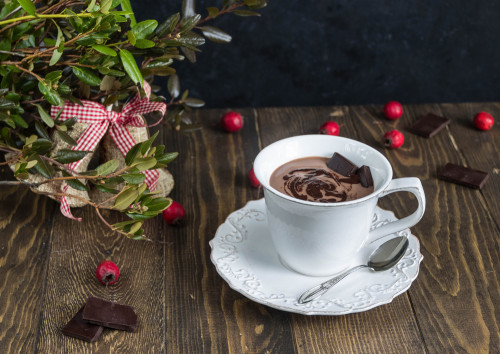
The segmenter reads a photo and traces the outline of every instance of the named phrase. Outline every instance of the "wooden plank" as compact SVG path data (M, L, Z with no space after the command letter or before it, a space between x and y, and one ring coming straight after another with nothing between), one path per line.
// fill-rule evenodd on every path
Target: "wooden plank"
M158 242L164 240L161 233L163 222L160 217L145 223L145 232L156 242L134 241L113 232L102 223L92 208L85 207L73 210L74 215L84 219L81 223L68 219L57 212L55 219L48 273L45 299L42 309L43 315L37 348L39 352L48 353L58 351L71 353L80 352L121 352L140 353L165 351L164 325L164 298L163 279L165 275L163 252L164 244ZM62 335L60 330L80 308L90 295L133 306L138 314L139 326L136 333L132 333L105 329L99 339L93 343L89 343ZM95 271L98 264L105 259L113 260L120 268L120 278L114 285L106 287L97 281ZM116 213L103 211L103 216L112 223L117 222L122 218Z
M46 197L34 194L26 186L0 186L0 261L0 300L0 353L22 353L33 352L40 318L40 308L42 304L48 263L47 256L50 250L51 230L56 203ZM0 180L13 180L12 174L5 165L0 167Z
M296 347L299 352L305 353L331 351L338 352L404 352L411 351L420 352L426 350L421 340L418 326L407 294L403 294L390 304L362 313L336 317L290 315L292 323ZM262 145L266 146L275 141L290 136L317 133L322 123L328 120L333 120L339 123L341 136L357 139L363 141L363 136L359 130L359 124L377 127L372 116L363 114L353 116L349 107L323 107L311 108L271 108L258 110L259 121L259 130L262 140Z
M442 114L439 105L407 105L405 109L405 115L399 121L391 122L380 120L380 124L371 124L369 116L374 121L379 119L378 106L358 107L351 109L352 118L356 121L361 140L370 144L377 144L385 130L395 127L405 132L405 145L397 150L382 150L393 166L395 177L415 176L421 178L427 197L427 210L423 219L411 230L420 240L424 257L419 276L412 286L409 292L426 348L430 352L497 352L500 347L499 333L500 312L496 304L500 303L499 284L499 234L498 229L481 200L481 192L438 180L436 176L439 168L449 161L461 161L462 139L450 138L450 129L446 129L429 140L404 131L405 127L428 112ZM402 215L411 212L416 204L408 202L408 196L398 193L384 199L382 205L387 208L399 210Z
M497 224L500 228L500 127L500 103L478 103L472 104L465 103L461 104L444 104L440 106L443 115L451 117L454 121L450 126L450 131L455 143L458 147L461 154L461 160L449 162L462 163L471 168L478 169L489 173L489 178L481 192L486 202L494 220L497 220ZM473 118L479 111L486 111L493 115L496 121L492 129L488 131L480 131L475 128L473 124Z
M245 120L244 128L240 132L232 134L223 132L218 124L223 110L204 110L198 114L197 119L204 127L201 131L185 135L177 135L172 138L173 150L180 151L182 155L175 165L175 173L180 177L172 197L184 205L186 210L185 226L177 229L166 226L166 232L176 241L166 247L166 275L165 279L166 299L166 335L168 352L218 352L222 353L261 352L268 350L288 353L293 351L293 343L288 314L254 303L230 288L218 274L210 259L209 241L213 238L218 227L230 213L242 207L250 200L259 198L259 192L249 186L247 173L259 148L252 110L241 110Z

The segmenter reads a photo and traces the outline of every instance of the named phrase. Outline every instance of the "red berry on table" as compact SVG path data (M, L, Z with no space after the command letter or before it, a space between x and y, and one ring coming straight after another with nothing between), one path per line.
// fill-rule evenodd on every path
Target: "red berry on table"
M385 104L385 105L383 109L384 116L391 120L395 120L401 117L403 113L403 108L401 104L399 102L395 101L390 101Z
M167 209L163 210L162 215L164 219L168 224L175 225L180 225L185 215L185 211L182 205L175 201L173 201Z
M332 121L326 121L320 128L319 133L322 134L338 136L339 134L339 126L336 122Z
M243 126L243 118L240 113L232 111L229 111L222 116L221 120L221 124L224 130L228 132L235 132L240 130Z
M474 118L474 124L477 129L482 130L490 130L492 127L494 123L494 119L489 113L485 112L478 112Z
M99 282L100 282L104 285L112 285L118 280L119 276L119 269L117 265L113 262L108 260L105 260L99 264L96 270L96 276Z
M252 187L257 188L261 185L254 172L253 166L249 171L248 176L248 178Z
M397 130L391 130L387 132L386 132L384 136L384 144L386 147L393 148L398 148L403 145L404 141L404 134Z

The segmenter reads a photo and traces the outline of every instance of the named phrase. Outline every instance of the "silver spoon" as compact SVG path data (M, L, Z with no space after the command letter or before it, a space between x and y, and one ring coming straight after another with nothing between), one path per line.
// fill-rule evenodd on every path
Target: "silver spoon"
M386 270L396 265L403 256L408 248L409 242L406 237L401 236L389 240L379 246L370 256L367 265L359 265L348 270L335 277L316 286L304 292L298 299L298 303L303 304L314 300L325 294L328 290L350 274L360 269L368 267L375 271L381 271Z

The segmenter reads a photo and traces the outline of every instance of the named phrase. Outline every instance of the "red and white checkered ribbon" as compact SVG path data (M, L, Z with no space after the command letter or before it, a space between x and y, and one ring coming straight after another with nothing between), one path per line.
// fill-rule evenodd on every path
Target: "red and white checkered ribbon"
M77 141L77 145L72 147L72 150L87 151L93 151L104 136L108 130L111 137L121 152L124 156L136 143L126 127L128 125L136 127L144 127L147 125L141 115L157 111L161 112L163 117L166 111L166 104L161 102L150 102L149 99L151 93L151 89L148 83L144 81L144 89L146 93L146 97L141 99L139 93L135 98L125 105L120 113L109 111L102 105L92 101L82 100L83 106L65 101L64 107L56 106L52 106L51 111L51 115L55 118L61 109L62 111L58 119L63 121L76 117L78 122L90 124L88 128L84 131ZM146 176L145 181L151 191L156 190L159 174L158 170L147 170L143 172ZM60 208L62 214L69 218L76 220L81 221L81 218L75 218L72 214L66 197L62 197ZM74 162L67 165L70 170L76 170L84 159ZM64 182L62 188L63 193L67 193L68 185Z

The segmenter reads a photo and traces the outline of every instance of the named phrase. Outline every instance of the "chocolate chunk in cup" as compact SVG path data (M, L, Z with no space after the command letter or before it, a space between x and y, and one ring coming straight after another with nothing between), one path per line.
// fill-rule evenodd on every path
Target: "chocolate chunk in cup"
M360 142L342 137L325 135L303 135L280 140L264 148L255 159L253 168L258 179L263 186L269 230L276 252L283 264L297 272L311 276L326 276L336 274L355 264L361 264L366 260L362 258L364 247L371 242L406 229L416 224L421 218L425 210L425 196L420 180L413 177L394 179L391 165L385 157L375 149ZM292 160L313 156L330 158L335 151L356 166L370 166L374 192L357 199L333 203L323 203L296 199L279 191L270 185L270 177L277 168ZM376 206L379 198L391 193L401 191L409 192L415 195L418 202L418 208L410 215L392 222L377 220L377 228L371 230Z

